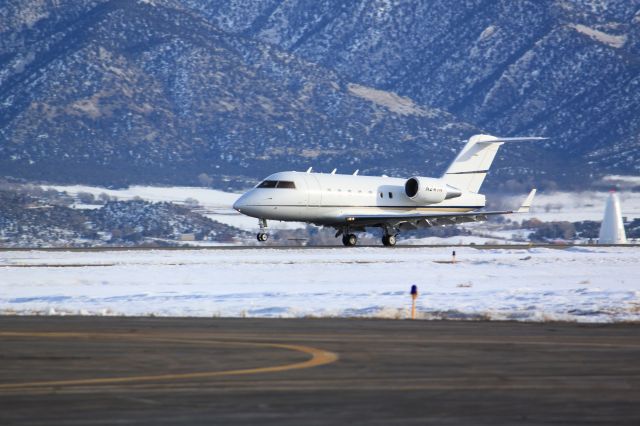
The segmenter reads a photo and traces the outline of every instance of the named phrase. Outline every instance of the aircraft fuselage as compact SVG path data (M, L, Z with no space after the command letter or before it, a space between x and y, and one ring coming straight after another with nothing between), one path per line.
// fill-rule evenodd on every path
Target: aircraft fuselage
M286 221L300 221L323 225L334 225L347 222L349 217L360 215L380 215L389 216L425 213L466 212L485 207L485 195L473 193L465 193L458 197L431 204L420 204L408 197L405 192L406 179L398 178L298 172L292 171L275 173L238 199L233 207L240 212L256 218ZM276 182L275 186L271 187L271 182ZM285 182L281 187L279 182Z

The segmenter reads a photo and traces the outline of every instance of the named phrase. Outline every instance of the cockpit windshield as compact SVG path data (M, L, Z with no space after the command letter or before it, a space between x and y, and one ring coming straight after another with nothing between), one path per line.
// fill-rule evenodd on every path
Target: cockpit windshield
M280 188L295 189L296 187L294 182L292 181L281 181L269 180L265 180L258 185L257 188Z
M277 188L284 188L291 189L295 189L295 183L292 181L278 181Z
M271 180L265 180L258 185L257 188L275 188L277 184L277 181Z

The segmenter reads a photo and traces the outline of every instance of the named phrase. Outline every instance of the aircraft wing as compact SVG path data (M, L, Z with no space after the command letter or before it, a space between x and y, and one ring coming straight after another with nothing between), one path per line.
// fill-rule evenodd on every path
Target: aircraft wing
M489 216L517 213L527 213L537 190L533 189L522 204L517 210L487 211L475 211L460 213L426 213L404 214L382 215L350 215L345 217L346 222L356 227L375 226L390 226L405 229L415 229L443 225L456 224L470 222L486 221Z

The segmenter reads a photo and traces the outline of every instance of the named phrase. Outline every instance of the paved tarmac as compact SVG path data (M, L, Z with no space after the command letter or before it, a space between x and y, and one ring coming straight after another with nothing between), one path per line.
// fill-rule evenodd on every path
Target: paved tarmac
M512 424L640 425L640 324L603 325L374 320L336 319L205 319L65 317L0 317L0 424L59 425L162 424L256 424L299 425L352 424L481 425Z

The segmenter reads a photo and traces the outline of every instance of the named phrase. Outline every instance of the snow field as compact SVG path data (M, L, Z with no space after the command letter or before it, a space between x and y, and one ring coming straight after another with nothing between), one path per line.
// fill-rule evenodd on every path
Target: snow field
M601 248L478 250L471 248L456 248L458 264L437 263L450 260L452 247L438 248L271 249L249 250L59 252L4 252L0 257L0 314L45 314L261 317L358 317L407 318L410 306L409 288L413 283L419 287L418 312L422 319L476 319L538 321L554 320L594 322L640 321L639 248Z

